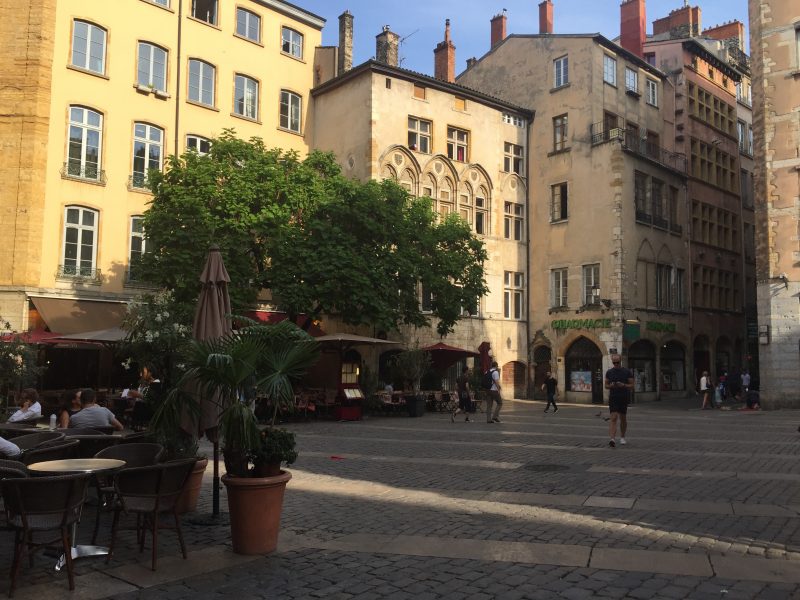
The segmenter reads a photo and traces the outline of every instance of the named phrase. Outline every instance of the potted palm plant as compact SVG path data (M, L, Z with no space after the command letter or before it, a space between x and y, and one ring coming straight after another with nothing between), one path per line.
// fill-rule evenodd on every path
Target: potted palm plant
M397 374L403 381L404 387L407 391L404 397L407 409L410 417L419 417L425 413L425 399L420 390L420 384L422 377L430 366L430 354L417 347L398 354L394 359L394 363Z
M177 390L168 397L167 402L173 402L173 410L182 410L187 406L194 415L199 411L198 396L215 401L219 414L219 433L226 470L222 480L226 487L230 517L233 551L242 554L261 554L270 552L276 547L284 489L292 474L279 468L282 462L292 463L296 457L293 434L273 428L279 409L292 406L294 397L293 386L319 358L318 347L313 338L289 321L273 325L249 325L229 335L214 340L190 342L183 360L186 372ZM271 423L264 431L259 427L250 398L267 397L273 408ZM266 463L272 463L274 475L266 475ZM199 390L199 394L187 394L184 390L192 388Z

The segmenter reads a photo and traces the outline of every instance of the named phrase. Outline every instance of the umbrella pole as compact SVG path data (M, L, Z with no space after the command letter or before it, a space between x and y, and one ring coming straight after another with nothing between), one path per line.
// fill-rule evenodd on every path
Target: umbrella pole
M214 517L218 517L220 513L219 500L219 487L220 483L219 472L219 444L218 439L215 438L213 445L213 480L212 503L212 514Z

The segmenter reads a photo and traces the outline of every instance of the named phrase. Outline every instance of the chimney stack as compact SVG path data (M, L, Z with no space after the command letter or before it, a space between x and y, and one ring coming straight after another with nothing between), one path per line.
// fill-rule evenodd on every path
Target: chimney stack
M679 39L699 36L701 28L701 10L699 6L691 7L687 2L684 7L671 11L668 16L653 21L653 35L659 35L668 34L670 39Z
M450 33L450 20L446 18L444 41L440 42L434 50L434 75L437 79L441 79L451 83L455 82L455 46L451 40Z
M706 29L702 31L702 36L725 42L726 47L735 47L741 50L744 50L744 25L738 20L728 22Z
M384 25L382 33L376 35L376 59L377 61L393 67L399 67L399 35L390 31L389 25Z
M503 12L496 15L491 19L491 48L493 48L503 41L506 37L507 20L506 11L504 8Z
M353 37L353 28L354 18L348 9L339 16L339 48L338 57L337 74L341 74L352 69Z
M645 0L623 0L621 6L621 26L620 45L625 49L642 58L644 53L644 44L646 40L646 17Z
M466 60L466 68L469 69L473 67L478 61L476 57L471 57Z
M554 18L554 8L552 0L545 0L539 4L539 34L553 34Z

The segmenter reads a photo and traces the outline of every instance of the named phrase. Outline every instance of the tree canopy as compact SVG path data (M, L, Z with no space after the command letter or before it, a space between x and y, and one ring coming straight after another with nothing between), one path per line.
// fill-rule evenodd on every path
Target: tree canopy
M303 313L315 319L323 314L336 316L350 324L368 324L387 331L404 324L427 326L434 317L439 334L451 332L464 306L469 310L486 291L483 264L487 256L482 242L473 235L468 224L455 215L439 219L429 198L416 198L392 181L361 183L344 177L332 154L313 151L302 161L296 153L267 148L258 137L244 142L228 131L214 141L207 156L190 151L180 157L171 157L164 172L152 172L149 177L154 196L143 222L148 242L140 270L150 282L172 290L176 301L187 306L195 302L199 288L198 278L210 244L219 245L231 279L230 292L234 311L252 307L260 290L270 289L274 306L294 317ZM422 311L419 300L420 285L431 294L430 312Z

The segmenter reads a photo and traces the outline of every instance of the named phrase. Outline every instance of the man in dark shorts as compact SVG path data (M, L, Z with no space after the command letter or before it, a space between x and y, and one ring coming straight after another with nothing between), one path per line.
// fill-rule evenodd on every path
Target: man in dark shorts
M630 392L634 384L634 376L630 370L621 366L620 356L615 354L611 356L613 366L605 373L605 388L609 390L609 410L610 414L609 433L610 437L609 446L613 448L616 446L616 437L617 421L620 421L621 436L619 441L621 445L626 445L627 413Z
M469 413L472 413L472 402L470 394L469 385L470 371L468 367L464 366L461 374L457 379L457 389L459 400L459 405L453 412L451 415L451 422L455 422L455 418L458 413L462 412L466 415L465 422L470 422Z
M553 377L552 373L548 371L545 380L541 387L543 391L546 391L547 399L547 405L543 412L548 412L551 404L552 404L555 414L558 410L555 400L557 392L557 379Z

